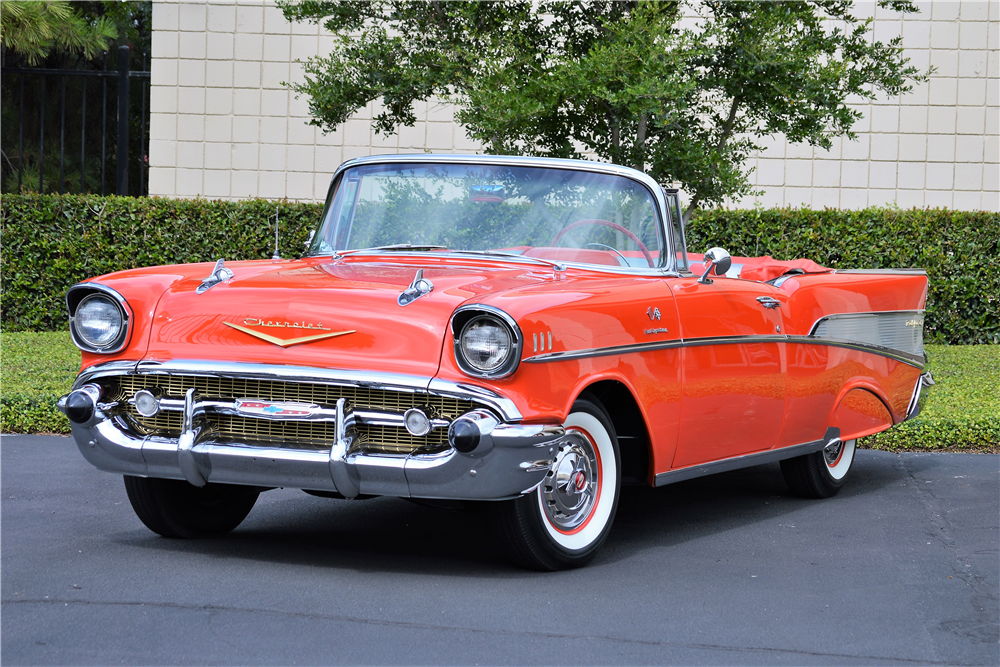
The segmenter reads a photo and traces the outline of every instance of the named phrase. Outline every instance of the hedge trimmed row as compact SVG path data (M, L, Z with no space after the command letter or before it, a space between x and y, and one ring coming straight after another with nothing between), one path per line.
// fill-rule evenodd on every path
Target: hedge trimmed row
M87 278L129 268L208 261L270 258L274 254L275 215L279 224L279 251L282 257L300 256L309 231L315 227L322 205L279 202L257 199L229 202L223 201L65 195L2 195L1 199L0 228L3 241L0 253L0 279L2 283L2 325L5 331L54 331L68 328L68 319L63 298L68 287Z
M148 198L40 195L3 195L1 221L3 242L0 271L3 299L2 326L9 331L58 330L67 326L62 297L67 287L85 278L122 269L170 263L265 258L273 253L275 212L280 222L280 254L297 257L320 214L321 205L249 200L234 202ZM872 208L858 211L790 209L715 210L700 212L688 227L688 248L700 252L715 244L741 256L770 255L778 259L809 258L832 268L926 268L930 278L926 323L926 340L949 344L1000 343L1000 213L951 211L943 209L909 210Z

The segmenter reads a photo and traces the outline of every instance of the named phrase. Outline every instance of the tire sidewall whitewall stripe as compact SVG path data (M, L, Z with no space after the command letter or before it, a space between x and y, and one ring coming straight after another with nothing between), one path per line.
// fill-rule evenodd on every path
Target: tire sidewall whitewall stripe
M826 464L826 468L828 473L832 479L839 482L846 476L852 464L855 453L856 445L856 440L849 440L843 443L842 450L836 463L832 466Z
M571 533L559 531L552 524L547 515L543 493L540 486L535 493L542 519L542 523L550 539L561 548L571 551L582 551L596 543L602 535L610 520L615 504L615 495L617 491L617 463L613 445L605 427L597 417L585 412L570 413L564 425L568 431L575 427L584 433L595 447L599 463L598 496L590 517L583 527Z

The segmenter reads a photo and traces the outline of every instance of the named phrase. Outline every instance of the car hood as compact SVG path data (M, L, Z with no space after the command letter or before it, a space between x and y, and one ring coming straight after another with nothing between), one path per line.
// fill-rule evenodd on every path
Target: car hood
M146 360L197 359L390 372L432 376L437 372L451 315L461 304L483 300L494 294L551 280L551 272L538 271L537 267L425 261L384 262L349 259L334 261L328 258L280 262L235 262L228 265L235 277L200 294L195 293L204 276L182 278L171 285L159 300L153 317ZM420 269L433 284L433 291L403 307L396 300L411 283Z

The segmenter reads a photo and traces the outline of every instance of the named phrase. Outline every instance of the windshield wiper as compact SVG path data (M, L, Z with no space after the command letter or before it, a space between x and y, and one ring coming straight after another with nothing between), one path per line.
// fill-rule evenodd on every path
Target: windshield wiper
M447 246L426 244L410 244L404 243L402 244L394 244L382 246L340 251L333 253L339 258L351 254L366 252L399 251L414 250L421 251L446 249Z
M564 264L547 259L500 251L480 250L451 250L448 254L466 254L473 255L494 256L528 261L553 267L557 271L565 271L566 267Z

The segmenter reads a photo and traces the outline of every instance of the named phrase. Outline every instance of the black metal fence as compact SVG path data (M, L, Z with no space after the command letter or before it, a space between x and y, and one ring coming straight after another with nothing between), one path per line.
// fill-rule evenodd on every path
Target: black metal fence
M119 46L117 70L108 70L107 53L100 69L3 68L4 92L9 102L12 92L17 100L17 136L14 154L10 110L4 109L4 138L3 191L69 192L73 191L139 196L148 195L148 110L150 71L130 71L130 47ZM109 184L109 140L113 154L114 180ZM58 178L46 163L46 150L50 160L58 160ZM79 190L75 178L67 179L69 166L79 169ZM58 141L58 158L51 147L53 141ZM37 133L37 154L31 135ZM100 114L100 123L95 122L94 114ZM130 129L135 124L138 138ZM138 86L131 86L131 79L136 79ZM130 180L130 171L139 176ZM133 114L138 104L139 115Z

